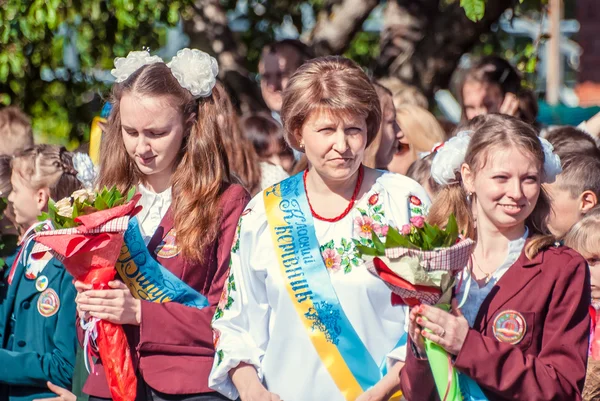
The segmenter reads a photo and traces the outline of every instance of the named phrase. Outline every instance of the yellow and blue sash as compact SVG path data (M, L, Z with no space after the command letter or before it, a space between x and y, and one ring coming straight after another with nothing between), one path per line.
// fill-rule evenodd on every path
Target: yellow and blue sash
M135 217L130 220L127 229L124 234L124 242L115 267L121 278L128 287L135 298L157 303L176 302L184 305L201 309L208 305L208 299L177 277L153 258L145 244Z
M277 257L287 290L298 314L317 352L337 386L347 400L353 400L378 382L382 376L381 370L363 343L345 314L332 284L321 254L314 227L314 223L306 196L301 172L264 191L264 202L268 221Z

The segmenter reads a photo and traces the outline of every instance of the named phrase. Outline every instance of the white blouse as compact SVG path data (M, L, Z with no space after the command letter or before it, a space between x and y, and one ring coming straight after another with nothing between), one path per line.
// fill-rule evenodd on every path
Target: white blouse
M146 245L147 245L164 217L172 202L171 187L158 194L143 186L142 184L138 184L138 192L142 195L138 204L143 207L137 216L141 233L144 239Z
M241 218L232 249L230 275L213 321L216 355L208 386L233 400L239 395L229 376L229 371L241 362L253 365L269 391L288 401L324 400L343 401L344 397L337 387L315 349L286 290L274 249L265 211L262 192L249 203ZM375 362L384 366L405 358L405 344L397 346L407 331L407 306L391 306L391 290L382 281L367 271L361 258L357 255L353 239L369 245L372 230L383 238L387 225L398 227L408 223L410 218L429 209L429 199L421 186L409 178L391 173L383 173L368 192L355 205L352 211L340 221L331 223L315 219L314 225L322 256L328 269L332 284L346 315Z
M460 304L464 303L461 310L468 322L470 327L473 327L476 318L479 310L482 304L498 281L518 259L522 252L529 233L528 229L526 229L523 237L517 239L509 242L507 255L503 263L493 273L489 281L485 286L481 287L471 275L471 269L467 266L461 273L457 280L461 284L456 293L456 297ZM467 298L464 302L465 292Z

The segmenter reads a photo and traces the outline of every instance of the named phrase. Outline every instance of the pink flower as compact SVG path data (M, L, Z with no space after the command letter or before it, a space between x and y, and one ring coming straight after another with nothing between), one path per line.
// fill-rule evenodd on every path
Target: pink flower
M379 224L375 223L371 217L365 216L360 216L355 218L354 223L354 231L355 235L368 239L371 239L373 231L377 232L377 230L380 230Z
M425 220L423 216L415 216L410 219L410 223L416 227L419 228L423 228Z
M388 225L380 225L379 233L378 231L377 234L384 237L387 236L388 231L389 227Z
M340 269L341 265L341 257L335 250L331 249L326 249L322 252L322 256L324 261L327 268L333 271L337 271Z
M411 232L411 226L408 224L406 224L402 226L401 233L404 235L409 235Z

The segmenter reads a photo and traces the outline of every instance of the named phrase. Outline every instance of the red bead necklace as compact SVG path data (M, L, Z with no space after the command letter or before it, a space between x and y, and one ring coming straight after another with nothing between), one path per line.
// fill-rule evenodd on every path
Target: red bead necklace
M308 203L312 214L316 219L328 222L336 222L341 220L349 214L353 207L361 187L363 179L364 169L362 164L359 169L358 177L354 191L350 201L346 209L338 216L331 218L322 217L315 212L308 196L308 192L306 188L306 180L308 173L308 169L304 171L303 177L304 185Z

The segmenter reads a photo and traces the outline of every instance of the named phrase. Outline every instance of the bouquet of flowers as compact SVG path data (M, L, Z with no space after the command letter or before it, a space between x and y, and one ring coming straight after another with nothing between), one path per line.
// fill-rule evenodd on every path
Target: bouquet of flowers
M115 188L106 189L98 192L85 189L74 192L71 196L57 202L49 201L48 210L40 219L49 223L52 229L37 232L33 238L37 242L32 250L33 254L49 251L64 264L69 273L78 280L91 285L95 289L106 289L117 273L135 298L157 303L174 302L200 309L208 305L207 299L176 276L157 261L147 248L135 216L142 208L136 205L141 195L135 193L135 187L125 196ZM127 341L122 326L94 318L87 322L81 322L85 331L84 346L86 364L90 360L92 345L95 344L103 363L113 400L118 401L133 401L136 396L136 378ZM175 233L166 237L171 243L161 244L162 248L176 253Z
M117 272L115 266L123 245L124 234L128 227L129 220L142 208L136 206L140 196L133 188L126 196L113 187L97 193L86 189L76 191L69 197L56 202L50 201L48 205L48 212L43 214L39 219L49 222L53 229L37 232L33 238L37 242L32 250L33 254L49 251L62 262L67 270L75 279L91 285L95 289L107 289L110 281L114 279ZM134 401L136 394L136 378L126 337L122 326L98 319L93 319L82 325L86 331L84 345L87 360L91 351L90 342L95 342L100 358L102 359L112 397L116 401Z
M385 238L385 242L381 241L377 235L372 234L373 247L357 245L358 250L366 262L366 266L369 271L383 280L392 292L392 303L413 306L421 304L434 305L448 311L457 274L467 266L475 243L470 239L460 239L456 218L451 215L445 229L430 225L420 216L411 217L410 224L404 225L400 231L390 227ZM458 374L449 362L449 356L441 346L425 339L426 352L441 399L447 401L461 401L462 397L458 385Z

